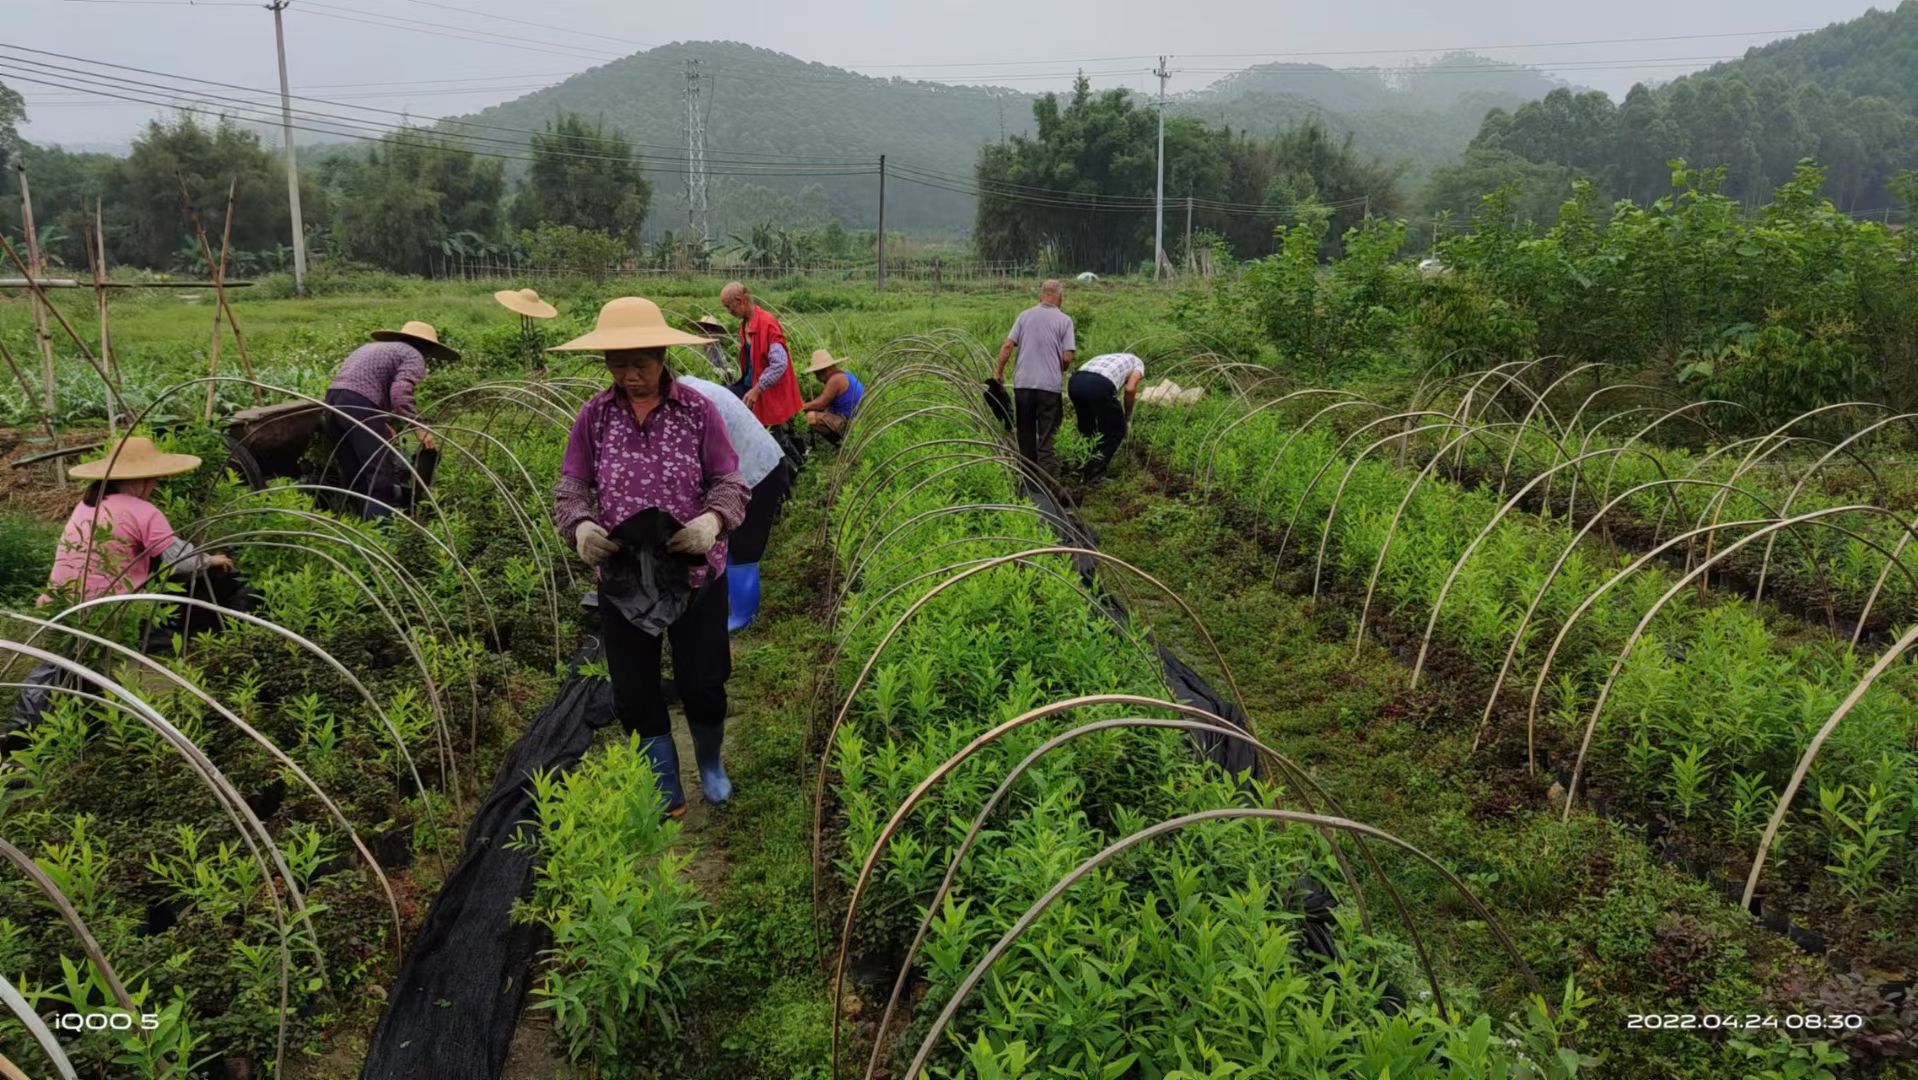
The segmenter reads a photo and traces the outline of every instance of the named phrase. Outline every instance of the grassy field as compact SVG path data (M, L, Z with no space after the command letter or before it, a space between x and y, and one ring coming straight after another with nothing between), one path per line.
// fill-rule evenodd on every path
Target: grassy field
M1425 584L1484 519L1491 468L1474 458L1426 489L1355 648L1355 593L1406 469L1359 470L1337 531L1322 492L1295 495L1334 578L1324 591L1295 561L1277 573L1279 507L1255 503L1336 458L1337 427L1293 443L1284 409L1217 436L1272 391L1232 401L1222 380L1203 409L1144 414L1110 482L1071 490L1104 550L1170 585L1221 647L1223 666L1180 605L1127 591L1134 622L1115 625L1089 609L1063 558L1048 577L978 579L930 609L864 677L884 623L930 589L941 563L1051 541L995 454L952 470L950 440L990 446L997 427L977 418L921 417L855 454L816 453L768 550L765 614L734 646L730 755L739 797L719 812L696 806L675 843L716 937L692 977L628 1019L648 1033L643 1053L566 1065L550 1022L528 1016L507 1075L516 1080L589 1074L824 1080L834 992L817 950L830 947L859 864L903 793L976 732L1044 701L1152 685L1160 673L1136 662L1144 628L1220 685L1236 681L1255 734L1309 770L1349 815L1430 852L1460 883L1408 859L1386 864L1422 933L1451 1011L1432 1007L1402 919L1362 920L1311 830L1199 836L1115 863L1044 920L977 992L934 1058L933 1076L1189 1078L1294 1075L1278 1062L1311 1060L1321 1076L1780 1077L1911 1075L1918 1016L1880 988L1907 976L1911 784L1897 755L1818 777L1827 803L1808 791L1777 875L1781 909L1820 919L1841 952L1812 956L1695 877L1690 860L1750 852L1751 804L1726 825L1699 807L1699 794L1734 773L1712 767L1714 745L1648 748L1678 716L1735 742L1752 724L1682 692L1619 712L1601 732L1599 775L1613 801L1562 820L1558 775L1528 770L1507 710L1485 747L1477 739L1483 684L1560 520L1550 497L1519 509L1523 538L1498 541L1506 570L1468 575L1472 621L1454 624L1420 687L1407 688ZM985 944L1079 859L1167 814L1295 796L1289 785L1240 790L1191 764L1182 741L1109 733L1048 764L1012 796L937 923L892 1030L891 1074ZM597 376L592 359L529 360L492 284L357 278L295 301L279 281L235 294L234 306L260 381L314 395L369 330L424 318L466 357L435 369L420 393L426 403L481 382L537 380L536 365ZM868 381L908 356L960 374L896 389L873 425L923 399L961 403L1030 293L1011 289L872 291L816 280L762 286L800 352L829 347ZM904 942L944 859L1002 768L1040 740L1036 733L962 775L892 841L853 934L845 1028L862 1062ZM211 296L157 290L115 299L112 325L129 403L206 374ZM1081 355L1137 350L1158 374L1204 350L1175 326L1176 294L1144 282L1069 288ZM303 1026L294 1076L354 1076L389 967L362 955L355 997ZM0 583L18 597L43 578L50 517L72 498L29 470L17 474L0 527ZM1799 590L1749 608L1793 664L1836 648L1805 600L1848 553L1834 546L1813 566L1781 553L1778 577ZM583 331L605 299L640 291L682 319L719 311L717 279L555 286L561 317L539 328L549 345ZM466 477L494 535L454 514L524 627L538 624L539 608L502 506ZM479 781L549 683L543 657L522 656L493 675L512 695L490 711L470 780ZM1777 746L1739 766L1738 784L1775 781L1834 692L1823 683L1776 709ZM1635 1015L1858 1015L1862 1031L1771 1025L1752 1032L1643 1029ZM1331 888L1340 959L1319 969L1298 947L1291 881ZM63 437L97 437L105 398L70 349L61 348ZM280 562L275 611L320 626L314 568ZM1766 660L1668 618L1652 652L1671 665L1710 650ZM468 804L400 808L430 848L449 853ZM1560 1012L1535 999L1465 890L1485 900ZM557 459L558 432L528 423L513 445L543 480ZM24 302L0 297L0 342L30 361L34 347ZM27 395L4 386L11 457L37 448ZM1608 566L1645 547L1624 528L1586 544ZM814 769L825 769L821 881L812 881ZM1877 715L1871 754L1910 736L1909 717ZM438 878L425 864L403 879L415 919ZM1555 690L1578 700L1604 668L1587 658ZM1605 626L1637 617L1643 589L1604 602ZM819 708L848 694L845 729L827 740ZM65 858L76 844L43 814L33 831ZM1866 497L1850 472L1829 476L1827 502ZM312 706L287 704L291 728L307 754ZM93 308L76 293L61 302L90 341ZM1878 810L1840 842L1867 786ZM0 932L28 907L0 889ZM1403 402L1414 383L1397 378L1366 388ZM1692 767L1681 813L1666 772ZM250 390L225 386L222 410L252 403ZM528 492L522 510L543 524L543 492ZM222 678L250 687L244 652ZM386 813L390 793L365 791L368 813ZM1889 970L1845 973L1845 954ZM1856 657L1818 670L1842 681ZM366 634L325 624L359 650Z
M418 319L434 323L443 340L466 353L462 364L440 373L439 387L456 386L481 373L495 374L521 368L517 317L492 300L494 290L521 283L436 282L372 275L338 283L317 277L310 300L292 299L283 278L229 293L257 377L265 383L311 394L323 391L336 364L372 330ZM1037 299L1002 289L873 291L815 279L756 284L757 296L782 316L800 349L828 348L847 354L857 370L859 355L893 339L943 328L960 328L982 341L998 341L1019 309ZM115 290L111 298L111 336L126 401L136 409L152 401L166 388L208 374L215 302L211 290ZM543 293L561 313L539 328L548 345L586 330L605 299L628 294L647 295L679 319L724 313L717 296L724 279L664 278L605 283L559 283ZM1139 345L1163 334L1168 294L1147 284L1100 284L1069 290L1068 307L1078 321L1082 356ZM0 418L24 428L38 420L40 377L28 298L17 290L0 293L0 339L23 365L37 395L32 404L12 377L0 385ZM106 401L98 380L56 324L55 348L61 423L66 426L104 417ZM55 294L68 321L97 353L99 324L92 294L74 290ZM229 331L221 347L221 372L238 375L241 361ZM219 398L226 409L252 403L246 387L224 385Z

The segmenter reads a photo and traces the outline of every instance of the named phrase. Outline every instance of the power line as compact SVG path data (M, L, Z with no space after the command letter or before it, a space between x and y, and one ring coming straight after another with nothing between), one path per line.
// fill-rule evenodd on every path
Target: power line
M27 53L170 80L265 96L275 95L274 91L108 62L21 46L0 44L0 50ZM297 100L310 101L356 111L398 117L412 125L419 121L509 134L528 138L549 132L416 114L378 107L344 105L331 99L293 94ZM28 59L1 58L13 63L26 64L92 79L124 83L198 99L224 100L249 107L254 103L224 95L147 82ZM750 164L755 157L776 164L847 164L842 160L754 151L723 151L718 159L733 158L737 164ZM603 135L582 137L584 141L615 145L621 142L633 149L675 154L683 148L664 144L650 144ZM326 122L356 125L365 128L374 128L376 121L312 109L300 109L301 114ZM487 136L459 134L459 138L518 144L524 140L503 140Z
M622 58L611 54L595 53L569 46L544 47L495 35L484 37L457 32L457 27L440 29L435 36L446 37L500 47L567 57L592 59L603 63ZM309 1L296 9L308 15L388 29L419 33L432 31L414 26L320 9Z
M1722 32L1701 34L1648 36L1547 42L1515 43L1416 49L1381 49L1304 51L1269 53L1186 53L1182 55L1208 59L1277 58L1319 56L1389 55L1423 52L1441 54L1598 45L1629 44L1742 37L1779 36L1815 32L1818 28L1794 28L1775 30Z
M1721 62L1738 58L1726 55L1689 57L1611 58L1588 60L1546 62L1542 65L1516 65L1499 63L1477 66L1451 65L1440 67L1418 65L1358 68L1303 67L1287 69L1279 73L1285 76L1322 76L1361 77L1378 74L1398 74L1428 76L1492 73L1545 73L1551 71L1623 70L1678 66L1694 67L1700 64ZM1190 67L1179 70L1192 73L1235 74L1255 79L1273 72L1257 68Z
M659 48L659 43L649 43L609 37L602 32L579 31L547 22L528 21L498 14L460 7L431 0L408 0L410 3L477 16L498 21L592 38L601 41L611 41L634 46L641 49Z
M530 84L522 86L477 87L401 92L348 93L336 95L332 100L340 102L358 100L377 100L384 101L494 93L522 93L546 88L547 84ZM103 103L76 99L42 98L33 99L30 104L37 107Z
M459 146L445 135L425 132L420 129L398 129L370 134L363 130L341 129L303 118L303 122L292 125L297 131L414 148L441 149L451 146L482 157L521 162L538 160L533 156ZM836 167L814 166L782 166L773 162L731 164L708 170L710 174L737 177L776 177L799 178L870 175L875 171L870 165L848 162ZM188 113L213 117L234 117L264 124L275 119L261 106L244 106L239 109L216 109L185 104L183 99L160 100L133 89L114 90L81 88L84 92L135 103L175 108ZM638 165L652 173L683 176L684 168L667 167L685 163L651 156L638 159ZM67 86L40 72L29 74L8 71L9 78L51 86ZM604 155L560 153L564 157L580 160L606 161L623 159ZM13 61L0 61L0 69Z

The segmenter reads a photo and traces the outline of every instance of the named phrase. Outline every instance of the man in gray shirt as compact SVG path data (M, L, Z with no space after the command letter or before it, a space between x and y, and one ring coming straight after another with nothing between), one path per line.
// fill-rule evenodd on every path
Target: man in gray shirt
M1013 388L1019 450L1023 457L1049 477L1056 477L1059 463L1053 446L1062 415L1061 377L1072 365L1076 342L1073 320L1061 310L1064 289L1058 280L1048 280L1041 285L1039 304L1020 313L1000 350L994 378L1002 380L1007 364L1017 351Z

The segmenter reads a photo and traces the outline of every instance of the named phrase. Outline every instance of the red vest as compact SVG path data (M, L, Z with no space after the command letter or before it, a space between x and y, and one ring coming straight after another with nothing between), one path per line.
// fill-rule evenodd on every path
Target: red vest
M784 424L800 411L803 401L797 386L796 371L797 360L776 317L757 305L742 326L740 357L742 370L748 371L748 387L757 386L768 365L770 349L775 343L785 347L788 355L787 369L771 389L762 392L753 411L757 419L769 428Z

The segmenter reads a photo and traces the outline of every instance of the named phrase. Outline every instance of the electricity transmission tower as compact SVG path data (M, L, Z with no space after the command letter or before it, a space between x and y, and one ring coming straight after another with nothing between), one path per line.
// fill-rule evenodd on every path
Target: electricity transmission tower
M690 58L686 61L685 124L687 143L687 190L690 233L698 239L702 252L709 237L709 195L705 148L706 141L704 112L701 107L701 76L698 59Z

